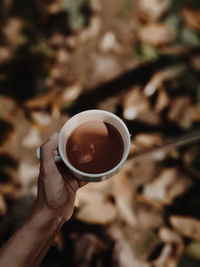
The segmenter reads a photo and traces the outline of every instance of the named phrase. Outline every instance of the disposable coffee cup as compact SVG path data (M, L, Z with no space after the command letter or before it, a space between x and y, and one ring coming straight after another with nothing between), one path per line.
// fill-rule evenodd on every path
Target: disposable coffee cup
M119 117L112 113L102 110L88 110L77 114L68 120L63 126L59 134L58 147L58 152L55 156L54 160L57 162L62 160L76 178L90 182L94 182L103 181L111 177L118 172L125 162L128 156L130 149L130 135L128 130L125 124ZM71 135L74 130L79 126L84 123L90 122L91 121L99 121L107 123L114 127L118 132L121 136L123 143L123 151L121 159L118 164L111 169L105 172L99 173L89 173L81 171L74 167L67 158L66 147L68 139ZM37 149L37 157L40 158L40 151L41 150Z

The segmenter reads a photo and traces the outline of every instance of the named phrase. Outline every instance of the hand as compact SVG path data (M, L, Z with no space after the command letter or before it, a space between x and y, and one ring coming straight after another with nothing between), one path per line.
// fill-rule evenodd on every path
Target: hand
M57 163L54 162L54 158L55 152L57 148L58 142L58 133L54 133L41 147L40 151L40 172L38 180L38 190L36 202L34 206L34 211L41 210L46 210L50 211L54 215L62 218L63 222L69 220L72 215L74 208L75 194L79 188L86 184L86 182L77 179L71 174L66 166L63 162Z

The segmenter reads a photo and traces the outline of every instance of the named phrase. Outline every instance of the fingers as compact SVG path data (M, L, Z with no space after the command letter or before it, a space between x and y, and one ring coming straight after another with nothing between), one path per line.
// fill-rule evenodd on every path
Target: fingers
M87 182L80 180L73 175L63 162L59 162L58 164L57 162L57 166L66 184L67 183L70 187L75 193L80 187L81 187L87 184L89 182Z
M55 133L41 146L40 151L40 160L41 166L40 164L41 172L43 172L45 174L54 173L57 168L54 160L55 152L57 148L58 144L58 133Z

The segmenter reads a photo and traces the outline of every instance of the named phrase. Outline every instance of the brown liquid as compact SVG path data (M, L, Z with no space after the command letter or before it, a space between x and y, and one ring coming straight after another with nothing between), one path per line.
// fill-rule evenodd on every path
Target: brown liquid
M91 121L82 124L75 129L67 141L66 148L66 154L69 161L75 168L81 171L88 173L94 174L106 172L114 167L119 163L121 159L123 154L124 146L122 138L118 131L114 127L108 123L101 121Z

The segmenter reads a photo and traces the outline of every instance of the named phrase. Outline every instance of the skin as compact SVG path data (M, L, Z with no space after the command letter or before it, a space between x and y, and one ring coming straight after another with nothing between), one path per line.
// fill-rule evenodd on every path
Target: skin
M58 134L54 133L41 147L40 172L38 179L38 188L37 197L30 215L20 229L18 229L8 241L0 250L0 267L35 267L39 265L52 243L56 235L65 222L69 220L73 214L75 197L77 190L87 183L79 180L72 176L65 165L62 163L56 164L54 161L54 155L58 145Z

